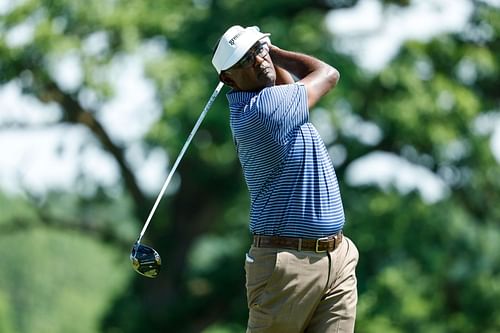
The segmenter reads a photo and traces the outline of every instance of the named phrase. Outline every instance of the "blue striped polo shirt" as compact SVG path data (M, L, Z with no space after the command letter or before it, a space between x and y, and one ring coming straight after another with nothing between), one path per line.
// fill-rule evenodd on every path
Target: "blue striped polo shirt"
M237 151L251 199L250 222L250 231L254 234L290 237L317 238L334 234L342 229L345 219L338 183L331 159L323 142L314 126L309 121L306 87L300 83L265 88L258 92L231 91L227 94L230 110L230 124Z

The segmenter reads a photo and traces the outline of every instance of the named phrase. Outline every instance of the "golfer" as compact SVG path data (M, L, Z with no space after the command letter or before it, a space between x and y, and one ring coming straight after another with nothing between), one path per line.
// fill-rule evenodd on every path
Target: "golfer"
M222 35L214 51L212 62L219 75L221 81L232 88L227 95L230 111L230 124L237 151L251 199L250 230L253 235L253 242L245 262L247 296L249 311L247 332L291 333L298 332L354 332L357 294L355 270L359 254L352 241L343 235L344 211L334 168L324 143L315 128L309 121L309 110L328 92L335 87L339 79L339 72L331 66L311 56L281 49L271 44L268 34L261 33L257 27L232 26Z

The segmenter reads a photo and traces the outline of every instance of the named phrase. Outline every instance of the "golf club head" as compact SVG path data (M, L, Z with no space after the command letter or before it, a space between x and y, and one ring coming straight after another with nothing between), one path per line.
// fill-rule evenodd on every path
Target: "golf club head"
M154 278L158 276L160 271L161 265L161 260L160 256L156 250L149 246L136 242L133 247L130 255L130 259L134 270L140 274L150 278Z

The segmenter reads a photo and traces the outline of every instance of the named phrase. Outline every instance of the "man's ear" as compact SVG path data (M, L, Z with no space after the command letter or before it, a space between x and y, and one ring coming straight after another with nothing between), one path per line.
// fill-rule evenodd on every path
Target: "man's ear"
M219 77L220 81L234 89L238 89L237 88L235 81L232 78L229 73L225 72L221 72L219 75Z

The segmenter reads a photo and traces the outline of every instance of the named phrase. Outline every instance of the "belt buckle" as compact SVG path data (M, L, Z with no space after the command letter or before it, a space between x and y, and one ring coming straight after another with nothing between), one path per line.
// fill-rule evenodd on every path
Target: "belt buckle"
M319 245L321 241L328 241L329 239L329 237L321 237L323 238L319 238L316 240L315 251L317 253L322 253L327 252L328 246L327 249L323 250L319 250Z

